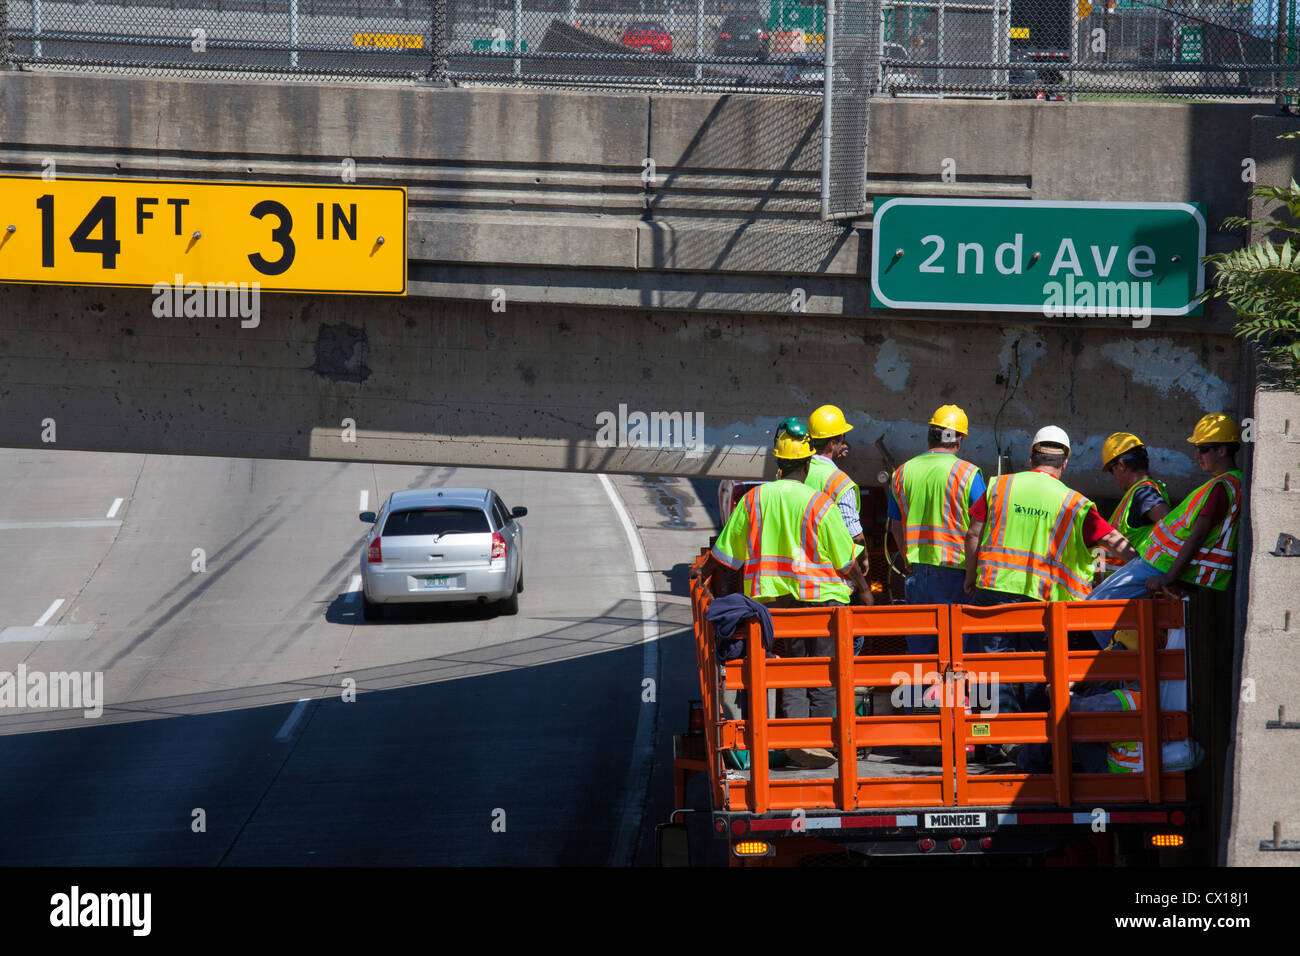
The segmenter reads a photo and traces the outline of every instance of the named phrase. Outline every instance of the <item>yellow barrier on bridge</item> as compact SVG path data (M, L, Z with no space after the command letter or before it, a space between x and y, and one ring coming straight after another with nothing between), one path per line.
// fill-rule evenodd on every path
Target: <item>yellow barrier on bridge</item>
M354 47L375 48L391 48L420 50L424 48L423 36L418 34L359 33L355 33L353 37Z

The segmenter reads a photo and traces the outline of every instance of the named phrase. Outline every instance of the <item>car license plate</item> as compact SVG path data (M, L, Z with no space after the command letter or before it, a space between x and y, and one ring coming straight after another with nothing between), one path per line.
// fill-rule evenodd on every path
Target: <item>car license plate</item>
M982 828L986 826L985 820L987 816L982 812L947 812L943 813L925 813L925 829L954 828Z
M451 588L453 579L451 576L425 576L420 579L422 583L422 589L436 589Z

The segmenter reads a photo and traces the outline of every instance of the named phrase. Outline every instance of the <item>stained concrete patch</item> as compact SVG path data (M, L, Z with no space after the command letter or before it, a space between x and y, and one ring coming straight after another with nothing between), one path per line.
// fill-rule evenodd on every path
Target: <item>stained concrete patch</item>
M337 325L321 324L315 346L316 360L310 370L331 380L360 383L365 381L372 374L366 363L369 346L366 330L341 323Z
M90 638L95 628L95 624L79 624L77 625L28 626L7 626L0 629L0 642L39 642L75 640L86 640Z
M1153 388L1164 397L1175 389L1190 395L1201 409L1207 412L1220 412L1233 408L1227 384L1200 364L1197 353L1189 348L1175 346L1172 339L1166 337L1158 339L1124 339L1103 344L1100 349L1101 354L1130 372L1134 382Z
M892 391L902 391L910 374L910 364L893 338L887 340L881 345L874 368L875 376Z

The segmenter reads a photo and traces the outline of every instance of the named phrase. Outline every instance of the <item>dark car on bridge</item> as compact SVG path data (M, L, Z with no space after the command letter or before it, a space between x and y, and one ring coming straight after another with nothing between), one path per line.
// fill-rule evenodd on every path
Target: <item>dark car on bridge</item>
M715 41L714 54L718 56L744 56L762 59L767 58L769 45L769 35L761 20L755 16L743 14L733 14L724 18Z

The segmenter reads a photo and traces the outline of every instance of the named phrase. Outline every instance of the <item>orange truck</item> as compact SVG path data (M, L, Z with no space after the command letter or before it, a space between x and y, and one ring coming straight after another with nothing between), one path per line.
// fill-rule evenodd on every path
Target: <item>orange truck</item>
M758 622L752 618L736 633L746 638L743 658L719 661L716 635L705 616L714 597L707 581L692 580L691 599L701 698L691 703L688 730L675 738L673 817L658 828L660 860L665 865L716 863L740 865L915 863L938 857L984 863L1011 855L1070 865L1181 863L1197 850L1199 813L1189 795L1188 772L1162 769L1162 745L1189 738L1187 712L1159 710L1160 683L1186 680L1185 651L1164 646L1171 631L1184 627L1184 602L1168 598L1125 601L1031 603L993 607L887 604L771 611L778 654L783 639L824 636L834 639L834 657L781 658L763 654ZM999 714L969 706L991 682L1045 683L1050 700L1049 711ZM770 711L769 691L792 687L834 689L835 717L778 720ZM1075 765L1076 744L1140 743L1145 760L1139 772L1082 773ZM1120 712L1079 713L1069 710L1070 686L1079 681L1129 682L1136 707ZM1047 652L964 654L964 637L992 633L1045 634ZM995 744L1045 745L1052 762L1045 772L1023 773L1014 762L974 759L981 753L1002 756ZM794 748L829 748L840 758L827 770L778 765L779 754ZM1127 630L1130 649L1099 651L1092 630ZM917 684L929 686L932 707L899 708L899 695ZM937 637L936 654L908 655L901 639L905 634ZM747 709L740 718L726 716L721 702L729 691L744 691ZM866 638L859 655L852 655L855 636ZM702 569L709 551L702 550L693 567Z

